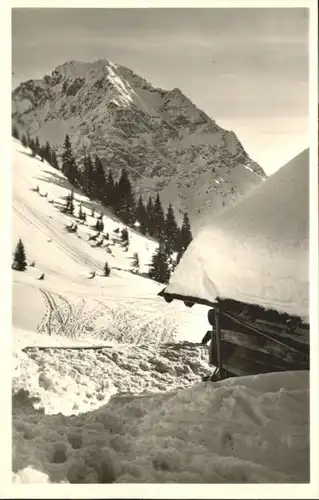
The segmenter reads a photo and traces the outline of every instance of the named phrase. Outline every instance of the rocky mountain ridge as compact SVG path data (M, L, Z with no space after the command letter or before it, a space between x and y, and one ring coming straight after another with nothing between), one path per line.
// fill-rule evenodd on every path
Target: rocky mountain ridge
M76 156L79 160L87 153L98 154L106 168L111 168L116 177L122 167L126 167L137 191L144 199L159 192L165 207L171 201L179 214L187 210L193 223L208 213L216 213L233 203L257 186L266 176L262 168L249 157L234 132L225 130L198 108L177 88L166 90L155 87L128 68L116 65L107 60L101 59L91 63L71 61L59 66L49 75L40 80L30 80L19 85L12 93L12 121L20 132L38 136L41 142L49 140L52 145L60 148L67 132L70 136Z

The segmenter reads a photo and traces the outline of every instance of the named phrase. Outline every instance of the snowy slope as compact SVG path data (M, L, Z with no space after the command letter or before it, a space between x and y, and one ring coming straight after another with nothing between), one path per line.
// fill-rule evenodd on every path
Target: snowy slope
M116 178L121 167L126 167L137 190L146 199L159 191L165 207L171 201L177 212L178 219L185 209L194 221L207 212L222 210L256 187L266 176L261 167L251 160L233 131L226 131L193 104L179 89L167 90L156 88L129 69L102 59L91 63L71 61L59 66L42 80L32 80L23 83L12 93L12 120L20 132L38 135L41 143L49 140L53 146L61 146L67 133L71 136L72 144L79 160L86 153L98 154L107 168L111 168Z
M200 382L209 372L207 347L198 343L206 329L206 307L188 309L178 302L167 305L156 295L162 286L129 271L131 253L138 250L144 272L156 244L130 230L130 245L128 253L114 242L111 255L103 248L92 248L86 238L93 230L79 224L78 235L67 233L64 229L71 219L57 209L70 188L65 178L45 163L31 157L18 141L13 140L13 246L19 237L23 237L29 262L36 261L25 273L13 271L13 364L12 383L13 447L12 451L13 483L268 483L308 482L309 478L309 372L264 375L228 380L217 384ZM103 218L106 230L115 238L118 224L106 212ZM93 224L90 215L92 202L75 192L76 205L81 201L88 214L88 222ZM112 268L110 278L98 276L107 257ZM97 271L95 279L87 279L93 269ZM39 184L40 194L33 190ZM34 346L23 352L24 346ZM40 346L52 347L41 351ZM44 280L37 279L44 272Z
M97 233L87 225L95 225L96 219L90 216L92 206L98 213L102 208L79 193L75 194L75 214L80 201L87 214L88 224L78 224L77 234L69 234L64 227L77 219L62 213L58 207L65 203L65 198L71 187L62 174L45 163L31 157L29 152L18 141L13 140L13 221L12 244L13 251L19 237L23 239L29 264L35 261L35 267L29 267L25 273L12 271L13 287L13 324L19 331L40 332L53 335L58 332L64 336L106 342L115 341L136 342L151 341L156 343L177 338L199 341L206 326L205 312L200 314L186 314L182 307L177 306L167 309L157 295L160 285L147 278L131 272L133 252L138 252L140 260L140 271L142 275L147 272L149 262L157 244L133 230L129 230L130 244L127 253L117 242L119 235L113 231L123 225L106 214L103 218L105 228L104 233L109 233L110 239L105 241L101 248L94 248L88 240L89 235ZM101 277L106 260L112 268L110 278ZM89 279L93 270L97 273L95 279ZM136 336L136 327L141 329L141 336ZM38 184L41 193L33 191ZM37 280L43 272L46 279ZM106 250L108 245L111 253Z
M308 318L309 290L308 264L309 242L309 150L305 150L278 171L253 192L253 194L215 218L200 231L188 248L172 276L166 289L167 293L200 298L213 302L217 297L230 298Z

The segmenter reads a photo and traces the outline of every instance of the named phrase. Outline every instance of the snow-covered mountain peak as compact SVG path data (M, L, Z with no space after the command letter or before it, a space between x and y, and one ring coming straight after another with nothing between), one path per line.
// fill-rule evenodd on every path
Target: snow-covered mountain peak
M20 132L39 137L41 143L49 140L50 144L60 149L67 132L70 136L75 154L80 162L86 153L98 154L105 166L110 167L116 175L122 167L126 167L136 187L136 191L146 199L160 193L164 206L171 202L179 215L186 210L193 220L208 212L217 212L238 199L259 184L266 175L261 168L249 157L234 132L224 130L177 87L170 90L158 89L127 67L118 65L106 59L99 59L90 63L70 61L58 66L50 76L46 75L41 81L29 81L22 84L12 93L12 112L13 123Z

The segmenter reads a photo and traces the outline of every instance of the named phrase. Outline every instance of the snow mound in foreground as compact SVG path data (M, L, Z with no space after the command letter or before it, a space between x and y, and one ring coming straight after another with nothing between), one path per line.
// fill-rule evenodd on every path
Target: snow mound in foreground
M108 404L94 411L75 416L51 415L35 410L29 395L21 390L13 396L13 482L128 483L289 483L309 481L309 372L287 372L230 379L215 384L202 382L190 388L160 394L139 396L127 395L117 396L111 399Z
M218 297L227 298L258 305L294 315L308 318L308 296L309 290L308 267L309 241L309 150L305 150L267 180L248 197L213 220L211 224L204 227L192 241L172 276L166 289L166 293L205 299L211 302Z

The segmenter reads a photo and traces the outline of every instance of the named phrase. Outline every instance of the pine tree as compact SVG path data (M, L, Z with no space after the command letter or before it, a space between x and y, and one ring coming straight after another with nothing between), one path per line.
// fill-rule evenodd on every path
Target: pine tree
M110 275L111 270L107 262L105 262L104 269L104 276L107 277Z
M38 154L40 157L42 162L44 162L45 156L45 151L43 146L39 146L38 153Z
M136 273L138 273L140 268L139 256L137 252L134 252L133 256L132 265L132 270Z
M12 268L18 271L25 271L25 270L27 266L25 250L22 240L20 238L17 244L14 254Z
M36 155L36 145L35 141L31 138L29 138L28 143L29 148L30 148L32 153L32 157L35 157Z
M35 153L36 155L40 155L40 144L38 136L37 136L34 143L35 149Z
M92 198L94 189L94 172L93 163L90 155L86 155L84 158L83 185L84 185L85 192L90 199Z
M123 168L116 190L116 197L115 212L123 221L125 223L131 226L133 225L135 216L135 201L132 186L128 176L127 169Z
M59 169L59 166L56 153L55 151L51 149L50 162L51 166L57 169Z
M168 256L164 248L164 245L160 244L157 250L152 257L151 264L149 270L149 277L157 282L165 284L168 283L170 275L168 260Z
M179 250L185 251L189 244L192 240L192 235L190 223L188 216L188 215L185 211L183 218L182 226L181 228L179 240Z
M147 231L147 221L148 217L147 216L147 212L145 207L141 195L137 204L136 213L136 218L137 220L140 224L140 232L145 235Z
M22 135L21 141L22 145L26 148L28 146L27 137L24 135L26 134Z
M78 218L81 220L85 219L84 218L84 214L82 208L82 204L79 205Z
M105 196L106 184L105 173L103 165L99 157L96 155L94 164L93 179L93 187L94 185L93 191L94 189L93 195L96 199L102 202L105 202Z
M113 175L111 169L109 169L109 170L106 182L105 197L105 202L106 206L108 206L114 208L115 192L115 185Z
M18 130L16 126L13 126L12 129L12 136L17 139L19 140L20 138Z
M27 145L31 150L31 144L32 140L28 132L27 135Z
M68 135L68 133L65 138L64 144L63 146L64 150L62 156L62 171L69 181L73 184L75 183L77 176L77 168L74 156L72 150L70 139Z
M154 236L162 240L164 236L165 226L165 222L164 213L159 194L158 193L154 205L153 214Z
M74 213L74 204L73 199L69 199L67 202L67 212L71 214L72 216Z
M103 220L97 219L95 226L95 229L100 232L102 232L104 229L104 225Z
M128 248L129 244L129 234L127 228L124 228L121 233L121 240L123 244L124 247Z
M147 232L150 236L154 236L155 229L154 226L154 219L153 215L154 209L153 200L150 196L146 207L147 227Z
M49 141L47 141L45 145L42 149L42 154L44 158L48 163L52 165L52 156L51 147L49 143Z
M164 238L166 246L167 252L171 253L178 250L178 245L179 229L176 222L175 216L171 202L168 207L165 219L164 234Z
M72 215L73 215L74 211L74 192L72 189L68 194L66 198L66 211Z

